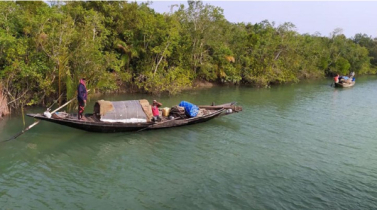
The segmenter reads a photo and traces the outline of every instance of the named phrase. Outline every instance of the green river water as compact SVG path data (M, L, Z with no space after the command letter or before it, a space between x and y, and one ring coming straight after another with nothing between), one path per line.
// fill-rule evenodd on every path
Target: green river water
M204 123L177 128L133 133L119 133L109 134L91 133L46 122L42 122L15 140L0 144L0 209L145 209L149 210L178 209L228 210L233 209L261 210L266 209L336 209L353 210L377 209L377 77L359 77L354 87L347 89L337 89L330 87L331 80L321 80L261 89L242 87L219 87L185 92L177 96L163 96L155 98L168 107L175 105L184 100L200 105L236 101L244 110L240 113L224 116ZM0 121L0 139L5 140L23 129L22 114L13 114ZM109 95L100 97L109 100L124 100L145 98L152 101L152 95ZM95 98L91 98L85 112L92 112ZM43 108L33 108L26 112L43 112ZM32 124L33 119L26 117L26 125Z

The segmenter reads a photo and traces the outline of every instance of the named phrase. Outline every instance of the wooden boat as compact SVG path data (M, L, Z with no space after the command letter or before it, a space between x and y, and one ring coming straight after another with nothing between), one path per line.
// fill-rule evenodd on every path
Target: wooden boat
M345 83L347 82L339 83L334 83L334 87L343 88L351 87L355 85L355 81L350 82L352 83Z
M94 113L90 114L85 114L85 116L82 120L78 120L77 114L71 114L64 112L53 113L50 117L45 114L26 114L30 117L33 117L37 119L59 124L82 130L93 132L109 133L114 132L122 132L137 131L158 129L175 127L205 122L221 115L225 115L242 111L242 107L238 106L235 106L235 102L213 106L214 105L203 106L199 106L199 111L196 117L188 117L182 116L173 118L166 116L161 116L161 122L153 122L149 120L142 122L122 122L116 121L116 118L120 116L133 115L138 112L140 116L142 111L127 107L128 108L119 109L119 105L117 110L109 112L114 115L109 115L111 120L103 122L104 114L100 116L99 105L97 101L94 108ZM123 107L122 102L112 103L120 105ZM127 120L135 118L128 117ZM127 103L131 101L123 101ZM145 107L150 107L149 104Z

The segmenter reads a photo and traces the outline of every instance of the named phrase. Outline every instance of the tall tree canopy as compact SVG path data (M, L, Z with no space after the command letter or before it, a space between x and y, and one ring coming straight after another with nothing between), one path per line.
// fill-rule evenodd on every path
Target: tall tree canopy
M290 82L296 82L301 79L331 76L337 73L344 74L354 71L359 74L375 74L377 65L377 40L365 34L357 34L351 39L346 38L340 29L336 29L329 37L297 33L293 23L276 24L267 20L257 23L231 23L224 18L223 9L198 1L188 1L188 5L171 5L179 8L174 12L159 14L149 7L149 3L96 1L92 2L60 2L53 4L42 2L17 2L0 2L0 82L13 107L22 105L43 104L62 94L69 98L75 95L77 82L80 77L86 77L89 87L101 92L112 91L138 91L157 94L164 92L174 94L192 85L197 80L223 83L248 84L260 87Z

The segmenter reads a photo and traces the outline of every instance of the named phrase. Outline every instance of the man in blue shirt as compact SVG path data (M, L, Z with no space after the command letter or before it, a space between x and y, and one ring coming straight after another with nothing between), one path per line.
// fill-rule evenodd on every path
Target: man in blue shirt
M81 120L83 116L84 109L86 105L87 95L86 82L85 78L81 78L83 79L80 79L80 82L77 89L78 108L78 119Z

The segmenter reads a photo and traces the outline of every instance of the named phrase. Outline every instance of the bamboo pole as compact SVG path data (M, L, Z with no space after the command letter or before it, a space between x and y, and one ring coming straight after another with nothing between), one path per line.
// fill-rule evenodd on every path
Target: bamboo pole
M19 133L9 139L5 140L6 141L1 141L0 143L3 142L5 142L15 139L24 133L29 130L40 122L40 120L38 120L23 130ZM73 98L69 101L64 104L53 111L50 113L52 114L58 111L66 106L74 100L77 98L75 97ZM89 90L91 89L87 90L87 92L91 91Z
M19 133L9 139L8 139L4 141L1 142L4 142L9 141L15 139L30 129L36 125L41 121L39 120L38 120L23 130ZM73 100L77 98L75 98L71 99L71 100L67 102L63 105L56 109L52 112L50 113L52 114L63 108L73 101Z

